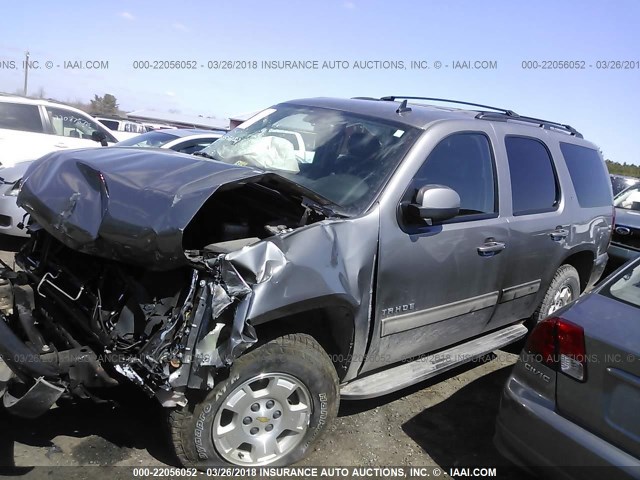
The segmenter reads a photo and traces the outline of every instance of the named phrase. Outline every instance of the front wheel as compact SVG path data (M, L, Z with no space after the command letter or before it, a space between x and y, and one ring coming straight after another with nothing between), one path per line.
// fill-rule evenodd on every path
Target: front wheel
M273 464L289 465L303 458L311 444L316 441L329 422L336 416L339 402L338 378L331 360L319 344L309 335L295 334L277 338L236 359L227 378L219 383L200 403L172 411L170 418L173 442L178 457L184 465L205 466L227 464L250 466Z
M531 318L531 326L535 326L540 321L552 315L558 310L578 298L580 294L580 279L577 271L572 265L564 264L558 268L547 291L543 300Z

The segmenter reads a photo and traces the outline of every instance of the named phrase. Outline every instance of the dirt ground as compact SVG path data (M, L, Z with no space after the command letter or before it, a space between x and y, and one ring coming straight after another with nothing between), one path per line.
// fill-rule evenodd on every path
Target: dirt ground
M496 353L489 358L462 367L397 393L373 400L343 402L336 420L301 465L314 466L389 466L496 467L499 479L531 479L499 455L492 442L500 394L521 344ZM28 479L59 477L60 470L65 471L64 478L83 478L90 474L97 479L115 477L109 469L62 469L50 468L56 466L142 466L177 465L169 447L160 405L132 388L119 388L111 394L111 401L101 404L85 401L56 407L39 419L32 420L18 419L0 411L0 474ZM7 262L19 243L0 238L1 257ZM120 469L127 472L126 478L130 478L130 469Z

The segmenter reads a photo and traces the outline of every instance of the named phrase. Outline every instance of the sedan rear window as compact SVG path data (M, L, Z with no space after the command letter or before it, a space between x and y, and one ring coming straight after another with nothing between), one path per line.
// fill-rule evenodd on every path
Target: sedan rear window
M637 307L640 307L640 264L636 264L634 268L629 268L624 271L615 282L614 282L606 289L602 293L607 296L619 300Z
M138 147L158 148L176 139L176 136L158 131L151 131L132 138L121 141L117 143L117 146Z

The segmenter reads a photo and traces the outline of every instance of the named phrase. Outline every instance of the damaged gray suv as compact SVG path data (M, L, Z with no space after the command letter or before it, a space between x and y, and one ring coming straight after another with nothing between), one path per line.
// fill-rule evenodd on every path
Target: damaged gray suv
M279 104L255 116L194 157L173 152L118 148L55 152L34 163L25 174L17 201L30 215L30 239L16 256L17 269L4 268L3 311L0 323L0 389L6 411L33 418L68 396L96 397L96 389L131 382L167 407L173 444L184 465L204 466L225 463L244 465L287 464L299 461L337 413L339 400L381 396L436 375L524 337L527 328L592 287L605 267L613 214L611 186L599 151L570 126L517 115L512 111L472 104L473 110L462 110L386 97L382 99L308 99Z

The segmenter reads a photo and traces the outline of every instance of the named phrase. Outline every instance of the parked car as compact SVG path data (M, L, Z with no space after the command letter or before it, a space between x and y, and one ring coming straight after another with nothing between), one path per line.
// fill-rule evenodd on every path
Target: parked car
M615 213L615 221L614 230L610 247L608 252L613 262L622 263L636 257L640 256L640 184L636 184L619 193L614 199Z
M572 127L477 104L475 110L446 109L387 97L383 99L306 99L279 104L257 115L200 152L202 158L160 149L116 148L52 153L32 164L24 176L17 203L31 213L33 236L15 257L21 271L2 270L4 295L12 292L16 303L0 322L0 351L5 361L4 403L8 412L37 418L62 395L77 395L129 381L168 407L174 448L184 465L236 464L241 465L291 464L304 456L337 413L340 399L360 399L384 395L424 380L522 338L531 324L548 316L594 285L605 267L613 213L611 187L599 150ZM313 162L299 162L293 144L272 131L314 132Z
M132 138L136 136L147 132L147 128L142 123L116 116L98 116L100 115L94 117L112 131L113 135L120 141Z
M640 179L634 177L612 174L610 176L612 185L613 193L614 197L627 188L634 185L640 184Z
M640 478L640 416L638 410L640 401L640 259L619 270L593 292L569 306L555 312L553 316L539 323L531 333L524 349L503 391L496 427L495 443L502 454L516 463L530 468L545 467L543 478L590 479L611 478Z
M166 131L156 131L136 136L128 140L119 142L114 146L153 147L169 149L184 153L195 153L208 146L222 136L224 132L216 132L207 130L187 129L174 129ZM22 176L28 168L30 161L22 161L14 166L6 168L0 168L0 205L0 233L13 236L28 237L28 233L24 226L26 211L16 205L16 199L21 183ZM44 155L47 151L42 151L36 158Z
M25 98L20 96L0 94L0 160L3 166L11 166L26 159L33 160L45 153L61 149L91 147L117 143L116 139L109 130L87 114L79 110L60 103L46 100ZM17 157L12 155L17 149L19 153ZM14 147L20 145L19 149Z
M122 147L132 147L161 148L173 150L178 152L192 154L201 150L210 145L221 137L226 132L197 129L167 129L161 130L151 131L120 142L115 146Z
M23 227L26 222L25 217L28 213L16 204L16 199L19 192L23 176L31 162L22 162L10 167L4 168L0 168L0 233L7 235L22 237L28 237L27 230Z

